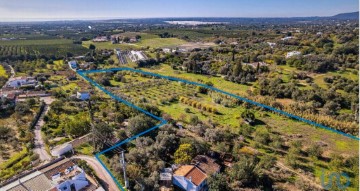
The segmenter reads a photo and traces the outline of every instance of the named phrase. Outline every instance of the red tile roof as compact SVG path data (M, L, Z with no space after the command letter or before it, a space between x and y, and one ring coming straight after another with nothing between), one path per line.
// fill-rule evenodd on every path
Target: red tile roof
M174 172L174 175L183 176L189 180L191 180L191 182L197 186L199 186L207 177L207 175L202 171L200 169L193 165L184 165L182 166Z
M214 161L216 160L212 158L204 155L197 155L192 161L192 163L203 171L208 175L212 175L219 172L221 167L219 167L221 166Z

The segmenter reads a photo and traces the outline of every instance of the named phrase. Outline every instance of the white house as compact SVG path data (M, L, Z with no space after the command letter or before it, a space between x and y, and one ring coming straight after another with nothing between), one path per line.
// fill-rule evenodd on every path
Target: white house
M197 167L193 165L183 165L174 172L173 179L173 184L185 191L206 191L208 190L207 181L206 183L207 176L204 172Z
M39 167L35 170L19 178L4 184L0 189L2 191L36 190L67 191L74 191L87 190L88 187L92 186L101 190L102 186L95 185L86 178L85 172L70 159L66 158L60 158L49 163Z
M300 56L301 54L301 52L297 51L290 51L292 52L287 52L286 57L287 58L289 58L295 56Z
M59 145L53 148L50 153L51 153L52 156L59 157L73 150L73 148L71 144L67 143L64 144L60 145Z
M78 69L77 68L77 62L73 60L74 61L69 61L68 63L70 68L74 70Z
M86 178L85 172L82 169L75 165L66 169L64 172L64 174L68 175L74 171L76 170L77 171L72 178L64 181L65 182L59 181L59 184L55 187L60 191L71 191L75 190L78 191L85 187L89 185L89 183L87 179Z
M77 92L77 96L76 97L81 100L83 101L91 99L90 98L90 93L88 92Z
M17 88L20 87L35 87L37 85L37 81L32 77L14 77L16 78L11 78L7 83L7 87Z
M288 36L280 39L284 41L295 38L292 36Z

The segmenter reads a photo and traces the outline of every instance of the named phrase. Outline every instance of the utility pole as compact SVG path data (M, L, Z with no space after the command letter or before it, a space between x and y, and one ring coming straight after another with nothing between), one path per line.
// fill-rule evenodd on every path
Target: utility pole
M95 129L94 120L92 108L91 104L91 100L89 98L88 103L89 112L90 120L91 129L92 139L92 144L94 147L95 149Z
M126 164L125 159L124 150L122 150L121 153L120 163L122 164L123 172L124 179L125 183L125 188L128 188L128 182L126 174Z

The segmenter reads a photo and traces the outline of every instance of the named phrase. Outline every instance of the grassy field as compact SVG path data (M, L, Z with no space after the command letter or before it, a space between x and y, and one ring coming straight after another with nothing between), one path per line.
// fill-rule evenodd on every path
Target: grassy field
M240 95L244 95L246 91L247 90L251 88L251 85L248 85L236 84L232 82L226 80L219 76L213 77L215 76L208 76L195 74L191 73L187 73L183 71L179 71L179 70L175 71L168 65L161 65L160 67L150 68L144 68L143 70L160 74L168 76L171 76L188 80L196 82L204 83L207 82L212 82L214 85L214 87L221 87L221 89L226 90L232 93Z
M91 44L95 45L96 49L110 49L110 50L114 49L119 48L123 50L127 50L138 49L141 47L138 47L132 44L113 44L110 42L97 42L87 41L83 41L82 44L83 47L88 48L90 44Z
M113 91L116 95L124 95L131 99L134 102L141 102L141 100L145 100L145 102L157 106L166 113L177 119L181 118L181 115L185 115L188 121L191 115L197 115L202 120L211 119L224 126L229 126L235 129L239 127L239 118L245 107L226 107L222 105L214 103L212 95L198 94L195 86L185 85L178 83L180 82L154 83L158 85L147 85L148 82L153 81L153 79L141 77L135 73L131 75L125 75L126 83L111 81L113 87L120 87L120 90ZM300 134L309 141L303 144L310 146L318 141L324 141L329 144L328 150L339 154L354 155L359 145L358 141L333 133L329 131L314 127L305 123L290 119L271 112L267 112L255 111L255 114L259 120L263 122L258 125L260 126L264 126L268 125L281 134L285 135ZM182 103L178 100L180 96L187 97L192 99L204 105L211 106L217 109L219 114L203 111L187 104ZM234 90L238 84L231 83L232 86L226 86L225 82L217 82L222 85L220 89L227 91L230 91L229 87ZM179 75L184 79L189 76L183 74ZM160 73L166 75L171 75L168 73L164 73L162 69ZM177 101L170 101L174 96ZM185 112L186 107L191 111Z
M4 41L0 41L0 46L3 45L19 45L23 46L30 45L51 45L68 44L72 44L72 40L64 39L45 39L41 40L16 40Z
M150 78L142 77L136 74L125 73L126 83L111 81L113 87L120 87L120 90L111 90L117 95L126 95L136 105L142 102L154 105L177 121L181 121L189 125L191 116L196 116L202 121L210 120L217 124L218 128L228 127L234 134L238 133L240 129L239 125L242 120L240 116L245 109L242 105L233 105L225 107L224 105L215 103L212 98L219 93L213 93L203 94L197 93L196 86L187 85L177 82L163 82L167 80L157 80ZM285 145L295 140L302 140L303 147L307 148L319 142L328 144L324 149L324 157L330 157L330 153L334 153L345 156L356 156L359 145L358 141L337 134L332 132L314 127L305 123L290 119L271 112L267 112L255 109L251 109L255 114L257 121L254 128L265 128L269 129L275 134L287 137ZM331 169L328 162L318 159L312 162L311 158L304 155L300 161L300 165L308 167L314 173L317 184L320 182L321 169ZM217 113L210 112L206 110L195 107L191 104L182 102L180 97L185 97L203 105L210 106L217 109ZM284 162L284 157L278 153L274 152L268 147L258 149L259 153L275 155L280 161ZM174 76L185 78L195 77L185 74L178 74ZM160 73L165 75L173 75L168 73L166 74L166 70L160 70ZM292 135L301 135L301 138L292 138ZM252 146L253 140L249 139L249 146ZM237 84L232 84L232 88L236 89ZM84 151L79 151L87 153L86 147ZM191 133L189 131L189 135L196 136ZM218 81L218 85L223 84Z
M179 46L187 43L186 42L186 41L180 39L174 38L160 38L150 34L146 34L140 41L136 43L122 44L113 44L110 42L101 42L83 41L83 47L88 48L90 44L91 44L95 45L97 49L112 49L119 48L125 50L130 50L144 48L148 47L152 48L173 47Z
M136 43L136 45L144 47L156 48L171 47L176 47L187 43L186 41L176 38L150 38L152 39L148 39L140 40L140 42Z

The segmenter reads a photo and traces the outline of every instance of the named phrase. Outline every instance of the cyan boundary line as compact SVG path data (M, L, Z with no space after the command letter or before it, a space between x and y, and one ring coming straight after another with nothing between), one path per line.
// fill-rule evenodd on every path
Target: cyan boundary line
M146 114L155 119L159 120L161 123L138 134L124 140L96 154L95 157L110 175L117 185L122 191L126 191L123 187L110 171L99 157L99 155L103 154L116 148L137 138L166 124L168 122L160 117L156 116L145 110L115 95L97 83L93 80L86 76L86 74L95 73L107 72L122 71L129 71L157 77L174 81L178 81L202 87L231 96L240 100L278 113L298 120L321 128L350 138L356 140L360 140L360 138L337 130L298 116L294 115L278 109L256 102L246 98L221 90L214 87L203 84L182 79L158 74L130 68L112 68L110 69L93 70L83 71L77 71L77 73L90 83L95 86L114 99L127 105Z
M160 121L161 123L138 134L124 140L96 154L95 153L95 158L99 161L102 166L107 172L115 182L118 187L119 188L123 191L126 191L119 181L118 181L108 168L99 157L101 155L116 148L141 136L162 126L168 123L167 122L167 121L159 117L154 115L147 111L123 99L113 94L97 83L90 78L85 75L81 72L76 72L82 77L93 85L95 86L114 99L142 112L151 117Z
M326 126L312 121L292 114L272 107L264 104L259 103L243 97L227 92L224 91L214 87L199 83L186 80L182 79L158 74L130 68L112 68L108 69L94 70L83 71L79 71L79 73L89 74L92 73L110 72L119 71L130 71L147 75L154 76L161 78L166 79L173 81L178 81L210 89L211 90L225 94L238 99L245 102L276 112L291 118L296 119L298 120L323 129L345 136L355 140L360 140L360 138L340 131Z
M100 158L99 159L99 154L96 154L95 157L100 163L102 166L107 172L115 182L118 187L119 188L123 191L126 191L118 180L115 178L111 172L106 166Z

